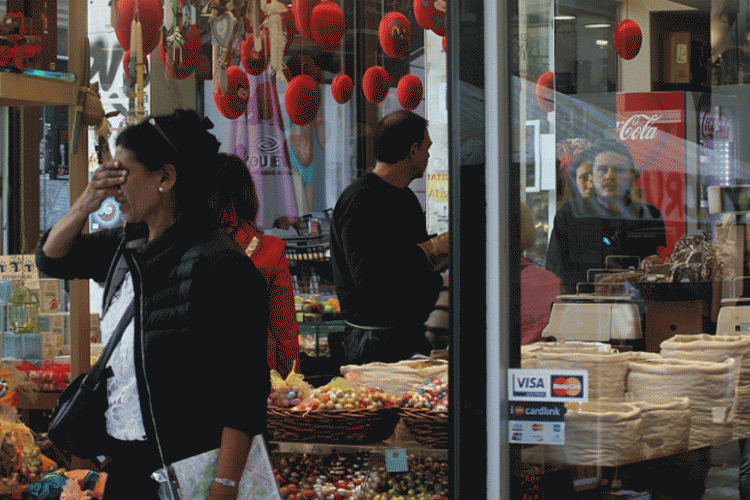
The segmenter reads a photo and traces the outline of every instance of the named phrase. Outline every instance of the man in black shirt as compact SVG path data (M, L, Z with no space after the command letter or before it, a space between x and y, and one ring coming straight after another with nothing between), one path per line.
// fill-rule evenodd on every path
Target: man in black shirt
M425 337L424 323L434 306L443 282L440 271L446 269L448 252L448 233L431 238L427 233L425 216L418 198L408 187L413 180L422 177L427 166L431 141L425 119L411 112L401 110L384 117L379 123L373 137L376 164L373 170L354 181L341 195L334 209L331 237L333 270L336 290L347 325L343 338L344 355L347 363L361 364L374 361L391 362L407 359L416 353L429 354L430 344Z

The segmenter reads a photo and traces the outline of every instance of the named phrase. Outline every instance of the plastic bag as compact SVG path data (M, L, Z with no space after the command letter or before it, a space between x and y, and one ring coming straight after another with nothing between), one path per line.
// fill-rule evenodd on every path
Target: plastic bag
M295 360L288 376L284 379L277 370L273 369L270 371L271 383L271 392L267 401L268 406L287 407L296 406L301 401L309 398L312 388L304 379L303 375L295 372L296 364Z

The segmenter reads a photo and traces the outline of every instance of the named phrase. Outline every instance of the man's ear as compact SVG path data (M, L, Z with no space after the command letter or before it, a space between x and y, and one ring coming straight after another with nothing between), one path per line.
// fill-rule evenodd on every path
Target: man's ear
M159 182L159 188L164 192L166 192L173 188L176 182L177 174L174 164L165 164L161 170L161 178Z
M415 142L416 143L413 143L409 151L409 157L411 157L413 156L417 153L420 146L420 144Z

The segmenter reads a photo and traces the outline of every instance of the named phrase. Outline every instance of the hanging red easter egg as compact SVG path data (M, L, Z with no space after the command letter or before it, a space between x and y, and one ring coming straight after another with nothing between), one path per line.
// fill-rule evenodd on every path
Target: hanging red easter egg
M439 36L442 37L446 36L445 16L439 16L439 15L433 18L433 24L431 28L432 31ZM439 10L435 12L440 12Z
M400 79L397 85L397 94L399 102L404 109L413 110L419 105L422 100L423 92L423 86L421 80L415 75L411 74L407 74Z
M291 81L296 76L303 73L312 77L316 82L320 84L323 82L324 76L323 70L317 65L313 59L304 53L299 53L289 58L286 63L286 67L283 71L287 81Z
M413 10L415 18L420 27L427 30L433 30L436 24L443 25L443 32L441 36L445 36L444 28L445 16L445 12L439 10L434 6L435 0L413 0Z
M263 73L268 64L268 57L270 53L270 45L267 28L261 31L261 51L256 51L254 47L254 34L248 34L240 46L240 59L243 67L250 75L258 76Z
M542 74L537 81L536 86L536 97L539 104L542 109L549 112L554 110L554 72L549 71Z
M198 57L200 50L200 34L196 25L191 25L190 28L184 35L183 47L173 51L169 46L165 49L164 44L160 42L160 52L162 63L166 68L167 64L167 56L169 50L169 54L173 59L172 63L173 65L172 77L179 80L185 79L194 71L198 64Z
M140 20L142 29L142 34L144 57L152 52L159 43L161 32L160 32L163 20L163 12L162 3L158 0L137 0ZM117 4L119 11L119 21L118 26L115 30L118 41L124 50L130 50L130 38L131 24L134 14L136 0L119 0Z
M229 119L236 119L246 111L249 97L249 83L247 75L237 66L232 65L227 68L227 89L223 91L220 87L214 94L214 100L218 108L222 115Z
M321 0L312 8L310 19L310 30L315 42L325 50L331 50L338 47L345 31L345 25L343 12L336 2L329 0Z
M311 32L310 16L313 8L320 0L292 0L292 8L296 30L306 39L315 42Z
M135 64L132 65L132 74L130 70L131 69L130 58L130 52L131 51L127 50L124 55L123 60L123 64L125 75L128 80L135 80L136 76ZM148 58L144 58L144 81L148 75L149 69Z
M317 82L311 77L305 74L301 74L294 77L289 83L285 91L285 107L291 121L296 124L302 126L306 125L312 122L317 114L321 100L321 93Z
M642 42L642 33L638 24L634 20L626 19L619 23L614 32L614 38L615 50L623 59L628 60L633 59L639 52Z
M333 78L331 85L331 90L334 100L340 104L345 104L351 99L353 92L353 83L351 78L346 74L340 74Z
M443 36L442 39L442 47L444 52L447 52L447 36Z
M285 46L285 51L289 49L293 42L297 29L296 31L294 12L290 7L282 14L282 26L284 30L286 39Z
M378 39L383 50L389 57L396 58L401 58L408 54L411 37L411 28L408 19L401 12L393 11L384 15L379 24L378 33Z
M363 92L367 100L373 104L377 104L383 101L387 95L389 88L389 76L386 70L380 66L374 66L367 69L363 75L362 86Z

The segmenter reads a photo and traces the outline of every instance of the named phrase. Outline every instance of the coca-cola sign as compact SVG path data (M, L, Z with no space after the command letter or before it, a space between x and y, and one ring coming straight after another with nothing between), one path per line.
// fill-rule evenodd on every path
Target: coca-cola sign
M721 140L731 140L732 136L731 127L731 121L728 115L722 112L718 113L701 111L700 116L701 121L700 132L700 139L702 144L704 141Z
M659 122L663 115L656 113L644 113L642 114L633 114L625 120L617 122L617 129L618 139L623 142L641 140L655 140L658 130L654 124Z

